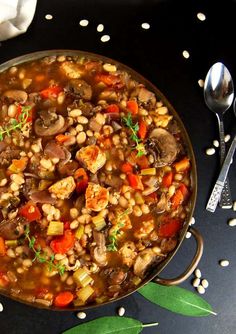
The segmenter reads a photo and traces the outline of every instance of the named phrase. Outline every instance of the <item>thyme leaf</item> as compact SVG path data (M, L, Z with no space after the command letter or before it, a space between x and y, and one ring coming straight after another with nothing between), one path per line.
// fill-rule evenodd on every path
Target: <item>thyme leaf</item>
M108 251L112 251L113 252L118 250L117 245L117 238L121 233L120 229L125 226L124 222L122 221L121 221L123 217L131 212L130 209L126 209L124 212L117 217L117 223L114 228L110 236L109 237L110 245L109 243L106 247Z
M32 110L32 106L22 106L21 108L21 112L18 118L18 120L16 119L11 119L5 126L1 126L0 129L0 141L2 141L3 140L5 135L10 136L12 131L15 131L19 129L21 130L26 123L28 123L28 119L30 115L30 111Z
M49 261L47 258L47 254L43 253L41 247L35 248L35 244L36 240L35 237L31 237L30 234L30 229L28 225L27 225L24 232L25 236L25 238L28 242L29 247L34 253L34 255L33 262L37 260L40 263L46 263L48 266L49 271L52 271L53 269L57 270L60 275L63 275L65 271L65 266L59 263L54 263L55 257L54 255L51 255Z
M133 124L133 120L131 114L132 113L128 113L127 117L123 117L122 120L126 126L127 127L131 130L131 134L130 139L135 142L136 146L135 148L137 151L137 157L140 157L146 153L145 150L145 148L141 140L138 136L137 133L139 129L139 127L138 123Z

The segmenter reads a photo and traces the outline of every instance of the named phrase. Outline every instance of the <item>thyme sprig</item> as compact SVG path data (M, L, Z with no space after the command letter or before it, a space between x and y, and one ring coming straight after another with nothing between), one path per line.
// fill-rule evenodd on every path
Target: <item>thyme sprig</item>
M29 114L32 109L32 106L22 106L21 108L21 112L18 118L19 119L12 118L6 125L2 126L0 126L0 141L2 141L3 140L5 135L10 136L10 135L12 131L21 130L26 123L28 122Z
M34 236L32 238L30 235L30 229L28 225L27 224L25 231L24 230L25 238L28 242L29 248L33 251L35 256L34 257L32 261L34 261L33 262L37 260L40 263L44 263L48 265L49 272L50 271L54 270L53 269L57 270L60 275L63 275L65 271L65 266L59 263L54 263L55 258L54 254L49 257L51 258L47 259L47 254L43 253L41 247L39 246L36 250L35 245L36 240Z
M131 211L130 209L126 209L124 212L117 217L117 224L115 225L111 234L109 237L110 245L109 243L106 247L108 251L112 251L113 252L118 250L117 245L117 238L121 233L120 229L124 227L125 225L125 224L122 220L126 214L127 216Z
M137 151L137 157L140 157L146 153L145 150L145 148L143 144L141 139L139 138L138 137L137 133L139 129L139 124L137 123L133 123L133 119L132 118L131 113L128 113L127 117L122 117L122 120L127 127L131 130L131 134L130 139L134 141L136 145L135 148Z

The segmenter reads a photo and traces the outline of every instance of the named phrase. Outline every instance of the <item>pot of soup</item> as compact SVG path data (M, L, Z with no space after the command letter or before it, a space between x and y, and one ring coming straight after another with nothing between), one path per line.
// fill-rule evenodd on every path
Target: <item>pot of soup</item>
M190 140L182 123L174 109L158 89L140 75L126 66L105 57L80 51L62 50L53 50L25 55L0 65L0 293L16 300L35 306L60 310L84 309L111 302L128 295L151 280L161 284L178 284L188 277L196 267L202 255L203 243L199 232L189 226L195 204L197 188L196 164ZM160 279L159 274L170 261L180 246L189 229L197 240L197 250L192 262L182 275L174 279Z

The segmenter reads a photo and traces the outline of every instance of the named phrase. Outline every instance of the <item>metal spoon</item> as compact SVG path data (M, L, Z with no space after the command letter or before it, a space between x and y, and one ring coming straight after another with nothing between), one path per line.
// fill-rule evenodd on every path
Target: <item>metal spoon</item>
M232 104L234 97L234 87L232 78L226 66L219 62L213 65L208 72L205 80L204 87L204 96L205 102L210 110L214 112L217 117L219 127L220 147L220 162L222 166L224 160L225 154L224 129L223 122L223 115L229 108ZM232 202L230 190L229 183L228 179L226 179L222 193L220 201L220 207L223 208L228 209L232 207Z

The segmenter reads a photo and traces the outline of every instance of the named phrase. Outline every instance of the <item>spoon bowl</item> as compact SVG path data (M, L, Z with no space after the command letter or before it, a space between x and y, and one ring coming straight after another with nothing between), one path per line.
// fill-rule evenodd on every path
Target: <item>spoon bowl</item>
M224 114L229 108L232 104L234 97L234 87L232 78L230 73L226 66L223 63L217 62L210 69L207 74L204 85L204 98L207 105L210 110L218 114Z
M232 78L230 73L227 68L223 63L217 62L210 69L207 74L204 85L204 96L205 102L209 109L214 112L217 118L219 128L220 148L220 162L222 166L225 156L224 126L223 123L223 114L229 109L233 102L234 96L234 86ZM220 207L223 208L228 209L232 207L232 202L229 184L229 180L226 179L220 200Z

